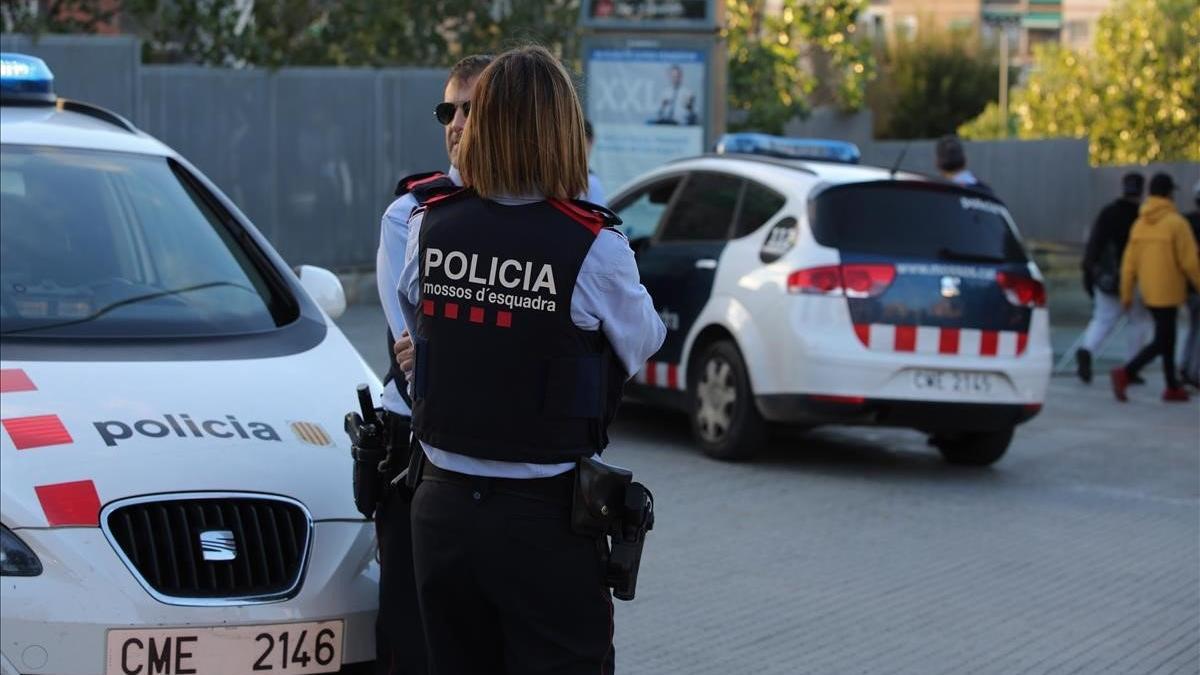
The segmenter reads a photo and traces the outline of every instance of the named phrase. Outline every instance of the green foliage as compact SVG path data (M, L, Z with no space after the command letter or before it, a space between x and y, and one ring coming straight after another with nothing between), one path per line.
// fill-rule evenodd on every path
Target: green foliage
M496 53L511 45L534 40L569 60L577 57L579 0L511 0L484 4L474 0L356 0L348 3L331 0L277 0L253 3L248 16L242 16L234 0L127 0L125 7L145 41L147 62L181 62L215 65L255 65L275 67L294 65L386 66L391 65L449 66L467 53Z
M116 17L116 9L109 3L99 0L50 0L35 2L20 2L12 0L4 0L0 9L3 31L36 35L44 33L95 33L100 26L110 23Z
M989 102L982 113L974 119L965 123L958 128L957 133L960 137L970 140L991 140L1011 138L1016 138L1018 120L1016 115L1012 113L1010 108L1007 121L1003 120L998 103L994 102Z
M883 138L933 138L956 131L962 124L983 112L988 103L998 98L999 68L996 50L985 46L974 31L940 31L931 26L921 26L916 40L898 39L885 54L879 80L872 94L872 105L876 114L876 136Z
M1013 92L1012 109L1018 120L1018 133L1021 138L1056 137L1083 137L1088 135L1088 129L1098 110L1099 99L1094 92L1094 74L1087 59L1056 43L1036 46L1033 55L1034 67L1026 84Z
M1013 92L1012 110L1017 121L1017 131L1020 138L1088 137L1092 164L1119 164L1200 160L1200 46L1200 5L1193 0L1118 0L1100 19L1091 54L1080 54L1053 44L1040 46L1034 50L1034 66L1026 84ZM986 127L982 117L968 127Z
M794 117L807 115L813 103L834 103L847 111L862 107L866 82L875 70L872 55L855 37L857 16L866 5L866 0L783 0L779 13L768 13L765 0L726 0L726 37L729 56L729 102L732 112L729 129L782 133L785 124Z
M1092 161L1101 164L1143 163L1157 161L1200 160L1200 4L1193 0L1117 0L1101 18L1095 38L1092 82L1096 105L1090 131Z

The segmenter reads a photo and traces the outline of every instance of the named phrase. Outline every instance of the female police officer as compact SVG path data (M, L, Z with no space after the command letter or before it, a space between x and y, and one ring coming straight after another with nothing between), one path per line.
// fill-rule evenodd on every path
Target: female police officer
M601 208L571 198L586 191L588 183L584 122L577 95L564 68L542 47L525 47L501 55L479 76L459 155L463 189L434 197L413 215L399 295L416 343L413 426L428 458L412 506L415 575L432 670L439 674L613 672L611 597L597 552L601 542L570 531L570 504L577 458L594 456L604 447L613 394L661 345L666 331L641 283L627 240L606 225L617 219Z

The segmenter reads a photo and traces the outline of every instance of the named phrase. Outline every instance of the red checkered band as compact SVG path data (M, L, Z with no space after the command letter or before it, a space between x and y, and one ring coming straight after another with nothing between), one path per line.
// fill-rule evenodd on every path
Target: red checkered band
M923 326L879 324L855 324L854 329L859 341L873 351L991 357L1014 357L1022 355L1028 347L1028 332L950 328Z
M473 306L467 307L465 313L462 311L463 307L456 302L442 302L441 307L441 316L446 319L455 320L462 318L476 324L484 324L487 320L487 311L484 307ZM513 322L513 312L500 310L495 312L494 323L497 327L510 328ZM422 313L427 316L436 316L438 312L438 302L434 300L422 300Z
M651 362L646 363L644 367L635 375L635 382L643 385L681 391L686 390L686 382L678 364L663 362Z

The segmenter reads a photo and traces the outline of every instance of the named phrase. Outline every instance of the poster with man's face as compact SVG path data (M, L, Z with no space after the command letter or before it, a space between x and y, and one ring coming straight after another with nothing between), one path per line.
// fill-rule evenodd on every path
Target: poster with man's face
M705 51L666 49L593 49L586 56L588 116L595 128L595 146L592 157L592 167L610 191L642 172L673 159L703 153L707 95L707 64Z

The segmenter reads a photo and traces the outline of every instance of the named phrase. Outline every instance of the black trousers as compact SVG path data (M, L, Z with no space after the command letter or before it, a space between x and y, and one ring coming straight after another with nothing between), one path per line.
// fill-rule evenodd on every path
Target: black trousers
M513 481L476 479L472 483L440 481L427 475L416 490L412 505L415 575L428 644L431 672L440 675L602 675L614 673L612 600L597 552L598 541L572 533L569 519L571 475L541 480L561 482L565 487L562 499L542 499L516 495L503 487Z
M1135 375L1156 357L1161 356L1167 388L1178 388L1180 384L1175 365L1175 351L1178 307L1158 308L1150 307L1149 310L1153 318L1155 329L1153 341L1145 347L1124 367L1129 375Z
M381 675L426 675L428 668L424 635L420 615L414 576L410 502L403 486L396 488L388 486L376 513L376 531L380 559L379 604L376 625L376 674ZM408 420L388 413L385 418L391 457L401 463L407 456L409 441ZM402 467L394 467L397 473Z

